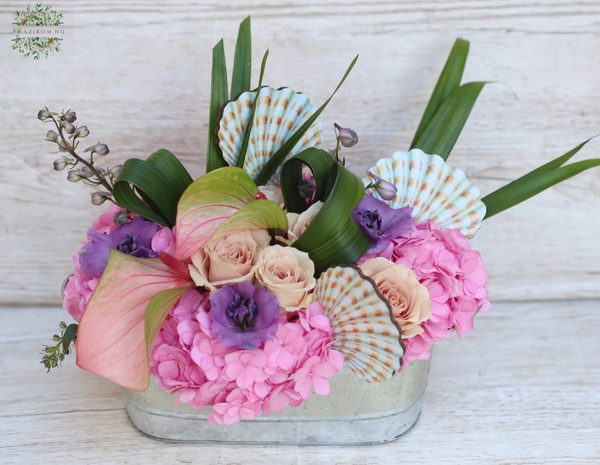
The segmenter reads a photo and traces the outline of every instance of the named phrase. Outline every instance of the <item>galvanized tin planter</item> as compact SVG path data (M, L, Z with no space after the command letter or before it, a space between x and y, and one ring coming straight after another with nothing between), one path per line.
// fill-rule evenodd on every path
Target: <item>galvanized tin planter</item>
M331 380L331 393L327 396L314 395L309 401L296 408L290 407L280 414L273 414L227 426L207 424L208 409L198 411L183 403L176 407L175 398L152 382L147 391L141 392L124 389L129 417L135 426L144 433L154 438L171 441L274 444L371 444L392 441L407 432L418 419L427 383L430 364L428 360L418 360L391 379L382 383L369 384L355 377L351 371L345 368Z

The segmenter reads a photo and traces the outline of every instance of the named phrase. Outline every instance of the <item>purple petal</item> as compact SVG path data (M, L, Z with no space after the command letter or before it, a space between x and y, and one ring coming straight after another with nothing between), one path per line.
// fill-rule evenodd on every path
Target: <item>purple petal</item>
M211 294L211 311L213 315L213 321L211 330L214 336L218 337L222 345L242 349L257 349L264 340L273 338L277 330L280 309L277 299L266 289L257 289L250 281L232 285L226 285Z
M411 216L412 212L412 208L408 206L397 209L392 208L384 202L375 198L372 194L368 194L358 204L353 213L353 218L371 241L371 247L368 252L371 253L376 253L382 250L389 244L389 240L397 238L414 230L414 222Z
M92 277L99 278L101 277L107 265L109 259L110 251L113 245L112 239L108 234L100 233L93 229L89 229L88 234L92 239L80 249L79 256L80 267L81 271Z

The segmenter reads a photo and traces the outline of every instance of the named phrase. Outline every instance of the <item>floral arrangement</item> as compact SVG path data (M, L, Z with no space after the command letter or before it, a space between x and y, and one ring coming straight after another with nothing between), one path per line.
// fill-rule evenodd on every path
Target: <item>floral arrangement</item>
M457 39L408 150L378 161L362 180L346 168L340 152L357 144L357 133L335 124L336 147L328 152L320 148L322 128L318 118L335 93L318 109L304 93L262 85L268 52L263 58L258 86L251 90L250 18L240 24L230 90L228 86L223 41L214 47L206 174L194 181L173 153L160 149L146 160L130 159L120 166L100 167L95 162L109 153L108 146L99 142L78 155L78 144L90 133L86 126L76 126L76 113L41 110L37 118L55 125L45 138L66 154L53 163L56 170L68 169L67 180L101 187L91 195L93 205L110 204L72 256L75 269L65 286L63 305L77 323L62 326L53 346L46 346L42 362L49 369L59 365L75 340L78 365L127 388L145 390L153 376L159 386L198 409L211 405L210 423L229 424L302 404L314 394L328 395L329 379L345 367L367 382L383 382L418 359L428 359L432 344L455 333L461 338L472 329L475 313L489 309L486 271L480 255L468 243L484 220L584 170L600 164L600 159L565 164L584 144L483 198L463 172L446 161L485 82L460 83L468 52L468 42ZM338 90L355 64L354 60L339 84Z

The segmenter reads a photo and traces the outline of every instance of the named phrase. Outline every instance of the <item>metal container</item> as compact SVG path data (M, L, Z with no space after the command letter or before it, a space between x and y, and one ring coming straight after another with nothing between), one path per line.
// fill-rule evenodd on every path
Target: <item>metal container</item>
M231 425L209 425L206 420L210 411L207 407L200 412L181 402L177 407L175 397L160 388L152 381L149 388L142 392L124 389L129 417L135 426L144 433L154 438L171 441L264 444L371 444L391 441L403 435L414 425L419 416L429 373L430 360L418 360L386 382L370 384L356 377L349 369L345 368L331 379L331 393L327 396L313 395L310 400L297 407L288 407L284 412L256 418Z

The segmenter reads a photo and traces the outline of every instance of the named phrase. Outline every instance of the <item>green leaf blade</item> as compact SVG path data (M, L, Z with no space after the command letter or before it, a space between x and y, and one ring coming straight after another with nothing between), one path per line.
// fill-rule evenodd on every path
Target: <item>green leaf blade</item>
M486 215L484 219L487 219L495 215L515 206L557 184L589 169L600 166L600 159L589 159L553 169L540 172L532 176L535 171L530 173L500 189L482 198L482 200L486 205Z
M228 99L228 92L226 62L223 41L221 39L213 49L212 54L211 93L210 102L208 132L208 140L206 170L207 173L219 168L227 165L222 156L217 135L217 124L219 115L222 107Z
M486 83L487 82L471 82L465 84L454 90L442 104L420 135L413 147L418 148L429 154L436 154L440 156L445 160L447 159L466 123L479 95Z
M306 209L306 201L298 192L297 188L298 184L302 179L302 166L305 165L309 167L314 177L316 184L315 201L324 199L325 188L328 175L335 161L328 153L321 149L315 148L310 148L302 151L285 162L282 168L282 181L281 186L284 199L288 211L295 213L300 213Z
M164 149L160 149L149 157L146 161L152 165L160 171L169 183L173 186L180 196L193 181L193 180L189 173L176 156L169 151Z
M115 201L121 206L148 219L170 226L174 225L177 206L180 194L177 190L159 170L152 164L140 159L130 159L125 162L117 180L114 185ZM145 203L138 197L130 185L135 187Z
M230 99L234 99L241 93L250 89L251 77L251 62L252 58L251 49L251 20L249 15L240 23L236 45L230 96Z
M410 149L414 148L422 133L429 124L436 113L442 104L451 93L460 86L469 51L469 42L465 40L458 38L455 42L430 98L415 134Z
M317 275L334 264L353 264L370 248L370 242L368 238L354 221L351 215L358 204L364 196L365 191L361 180L355 175L339 163L332 164L326 183L324 195L325 199L323 206L306 230L292 246L308 253L314 263Z
M62 336L61 343L63 347L63 352L66 353L68 352L70 344L75 340L77 334L78 324L72 323L67 327Z
M236 163L237 167L243 168L249 143L251 131L254 121L254 117L261 90L265 69L269 53L268 49L264 55L262 60L259 81L251 111L244 133L244 135Z
M170 310L190 288L177 288L163 291L155 295L149 302L146 310L144 324L144 336L148 360L150 360L155 339L159 332Z
M271 157L264 167L261 170L255 180L256 184L259 186L267 184L278 168L285 160L288 155L297 143L325 109L343 84L355 65L358 59L358 54L350 64L338 85L331 95L307 120Z

